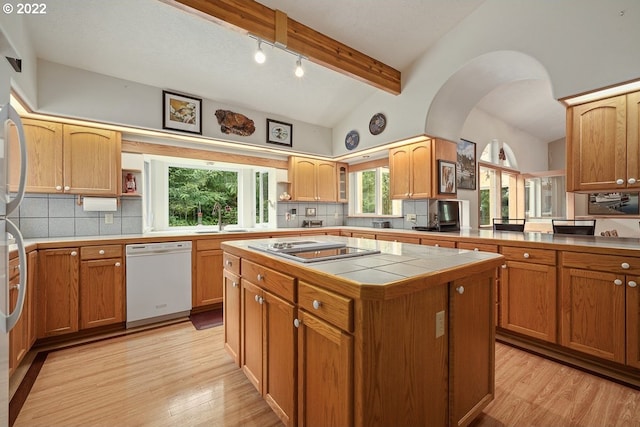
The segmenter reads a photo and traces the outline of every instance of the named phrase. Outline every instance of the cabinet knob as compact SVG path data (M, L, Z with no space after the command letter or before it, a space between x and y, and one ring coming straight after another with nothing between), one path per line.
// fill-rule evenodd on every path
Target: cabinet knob
M530 254L525 252L523 255L524 258L526 259L530 258Z
M464 287L462 286L460 286L456 288L456 290L459 294L463 294L464 292Z
M637 283L634 281L629 281L628 283L629 287L633 288L637 287Z
M54 188L58 191L61 191L62 190L62 186L58 185Z
M629 178L627 182L629 183L627 184L634 184L638 181L634 178Z
M259 295L255 295L254 299L255 299L256 302L259 302L259 297L260 299Z
M434 247L439 247L440 245L436 243L435 245L434 243Z
M77 257L77 251L72 251L70 254L70 255L75 257L76 255Z
M628 263L624 262L621 264L621 268L624 269L629 269L630 267L630 265Z
M115 265L116 267L120 267L121 265L121 263L120 262L116 262Z
M20 288L20 284L14 284L16 285L11 285L9 288L9 290L18 290L19 292Z
M65 191L69 191L70 190L70 186L65 186L64 189Z
M264 298L263 297L259 297L258 301L260 305L261 303L261 306L264 302Z
M257 276L257 280L260 281L264 280L264 278L265 276L261 274L258 274Z
M502 264L501 267L502 269L506 269L507 268L507 264Z
M410 196L410 193L405 193L405 196L408 197Z
M623 283L621 279L615 279L614 282L615 285L618 286L622 285L622 283Z
M99 249L99 254L102 255L106 254L105 253L105 251L101 249L100 251Z
M231 260L226 260L225 265L231 267L232 265L233 264Z
M232 283L232 287L236 288L238 286L237 282L233 281Z
M616 184L618 185L622 185L626 182L622 179L620 178L616 180Z
M475 247L477 248L472 249L475 251L479 251L479 248Z
M314 309L318 310L321 307L322 303L320 301L316 300L314 300L312 304Z
M298 318L294 319L293 323L296 328L299 328L301 326L302 322L298 319L296 319Z

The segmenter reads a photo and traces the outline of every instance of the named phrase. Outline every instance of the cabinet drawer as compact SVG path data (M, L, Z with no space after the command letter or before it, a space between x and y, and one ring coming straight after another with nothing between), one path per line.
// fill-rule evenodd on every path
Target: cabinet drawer
M420 238L418 237L413 237L393 235L379 234L375 236L377 240L397 242L405 243L420 244Z
M515 261L530 262L539 264L556 265L556 251L553 250L543 249L525 248L517 247L501 246L500 253L505 256L507 261Z
M224 269L230 271L236 275L240 275L240 258L234 255L227 253L223 253L223 263Z
M122 257L122 245L102 245L100 246L91 246L81 247L80 251L82 260L98 259L115 258Z
M589 270L603 271L620 274L632 274L636 275L640 274L640 258L627 257L623 256L594 254L571 252L562 252L561 257L562 267L572 267Z
M197 240L195 244L196 245L196 249L197 251L204 250L211 250L220 249L221 247L221 239L208 239L206 240Z
M241 264L242 278L248 280L257 285L276 294L277 295L290 301L295 303L295 279L291 277L244 259L242 259Z
M353 332L353 300L351 299L317 287L301 281L298 288L298 303L299 307L346 331Z
M480 243L458 242L458 248L460 249L489 252L498 253L498 246L489 244Z
M421 244L424 245L439 247L450 248L455 248L457 244L453 241L444 241L440 240L432 239L421 238Z

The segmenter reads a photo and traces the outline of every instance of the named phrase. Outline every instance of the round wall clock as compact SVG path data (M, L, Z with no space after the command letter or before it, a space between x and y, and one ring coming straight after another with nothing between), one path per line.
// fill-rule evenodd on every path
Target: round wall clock
M386 117L381 113L376 113L371 119L369 125L369 130L372 135L377 135L383 132L386 126Z
M359 142L359 133L355 130L351 130L347 135L345 139L345 145L348 150L352 150L356 148L358 146Z

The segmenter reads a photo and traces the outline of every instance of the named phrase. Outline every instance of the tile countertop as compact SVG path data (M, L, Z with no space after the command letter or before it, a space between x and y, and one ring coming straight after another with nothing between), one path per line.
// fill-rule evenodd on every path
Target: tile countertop
M257 243L270 243L299 240L309 240L309 237L294 237L229 241L222 244L224 249L235 248L257 254L288 265L303 268L319 275L327 274L358 285L386 285L404 282L422 277L433 276L477 263L494 261L496 267L502 263L503 257L498 254L468 250L443 248L396 242L334 236L313 236L314 241L344 242L349 246L367 249L376 249L381 253L333 260L304 263L248 247Z

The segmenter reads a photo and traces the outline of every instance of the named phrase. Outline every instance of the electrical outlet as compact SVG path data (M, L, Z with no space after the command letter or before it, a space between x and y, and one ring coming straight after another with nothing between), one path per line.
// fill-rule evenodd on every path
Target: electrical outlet
M444 311L440 311L436 313L436 326L435 337L437 338L443 336L445 333L445 313Z
M407 221L416 222L417 218L417 215L415 214L406 214L406 219Z
M334 214L334 218L337 219L339 218L339 216L338 212L335 212Z
M105 213L105 224L113 224L113 213Z

